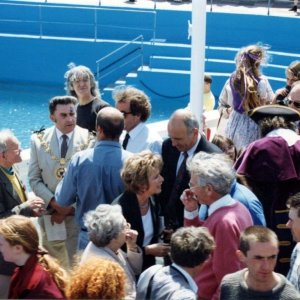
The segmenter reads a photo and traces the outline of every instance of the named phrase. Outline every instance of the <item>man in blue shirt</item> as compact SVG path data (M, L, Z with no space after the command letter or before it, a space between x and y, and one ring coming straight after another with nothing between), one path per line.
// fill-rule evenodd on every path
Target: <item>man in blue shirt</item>
M120 176L120 171L123 165L124 160L131 154L123 149L118 141L124 127L124 119L123 114L116 109L111 107L107 107L98 112L96 123L97 137L98 141L93 149L89 149L81 152L74 155L70 163L64 178L56 188L55 198L59 206L66 207L76 203L76 207L75 218L81 229L79 236L78 250L84 249L88 242L88 238L87 231L83 224L83 215L87 212L94 209L100 204L110 204L124 189L122 180Z

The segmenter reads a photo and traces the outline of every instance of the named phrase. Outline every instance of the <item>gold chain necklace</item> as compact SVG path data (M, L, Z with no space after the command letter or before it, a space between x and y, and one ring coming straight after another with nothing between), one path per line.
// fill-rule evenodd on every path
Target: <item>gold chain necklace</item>
M68 159L62 158L55 156L50 147L50 144L43 139L45 134L44 131L40 131L42 132L37 133L37 136L40 141L41 145L45 152L49 154L51 159L58 162L59 166L55 169L54 174L54 175L57 180L61 180L63 178L66 171L66 167L68 162L70 161L72 156L77 152L87 149L87 148L90 143L92 139L92 136L89 132L87 143L80 144L80 145L73 149L73 153L72 154Z

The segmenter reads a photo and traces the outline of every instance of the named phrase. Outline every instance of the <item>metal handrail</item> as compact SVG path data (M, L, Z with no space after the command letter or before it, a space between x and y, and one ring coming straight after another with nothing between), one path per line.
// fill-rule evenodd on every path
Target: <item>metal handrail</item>
M122 59L126 58L127 57L138 50L140 50L141 62L141 66L143 69L143 57L144 55L143 50L143 46L144 40L143 35L140 35L138 36L132 40L126 43L120 47L101 58L96 61L97 66L97 70L96 77L98 81L100 78L100 72L117 63ZM133 51L132 50L127 53L122 57L115 60L108 66L101 70L100 69L100 64L104 61L114 56L122 50L139 41L140 39L139 47ZM125 65L132 61L131 60L124 64ZM111 70L110 73L112 72Z
M94 16L90 22L84 23L79 22L57 21L53 20L49 21L44 20L43 11L49 7L53 8L64 9L82 9L82 6L72 6L72 7L65 5L55 5L48 6L49 2L45 1L45 3L39 4L29 3L31 4L23 3L6 3L4 4L0 3L1 5L18 6L28 6L38 10L38 20L27 20L11 18L3 18L0 20L10 23L14 22L27 23L34 23L38 24L39 28L36 33L41 39L44 34L44 30L43 24L55 24L76 25L87 26L94 25L93 38L96 42L99 37L98 35L99 31L98 26L101 26L98 19L97 15L98 11L115 11L113 10L121 11L118 9L113 8L95 7L96 6L86 7L83 8L94 12ZM139 10L136 12L141 13L150 14L154 15L153 22L153 26L146 28L140 28L145 32L150 32L150 39L153 40L155 39L156 22L156 11ZM106 25L102 26L108 28L115 28L130 29L131 27L122 26ZM133 9L131 13L136 13Z

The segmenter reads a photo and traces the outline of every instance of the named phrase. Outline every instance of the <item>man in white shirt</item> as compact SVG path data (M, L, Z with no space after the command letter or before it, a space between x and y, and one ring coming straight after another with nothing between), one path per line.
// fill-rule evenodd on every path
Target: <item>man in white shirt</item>
M124 116L124 131L120 138L120 142L125 150L133 153L137 153L145 150L149 150L155 153L161 154L162 138L158 133L152 130L145 124L151 113L151 106L149 98L144 92L133 87L130 86L123 89L116 89L113 93L113 97L116 103L116 107Z
M202 227L188 227L178 229L172 236L170 245L171 249L172 265L164 267L156 265L149 268L141 274L137 287L137 299L172 299L176 300L180 299L193 300L197 299L197 286L194 280L194 278L201 270L206 261L210 256L213 251L215 246L214 239L206 228Z

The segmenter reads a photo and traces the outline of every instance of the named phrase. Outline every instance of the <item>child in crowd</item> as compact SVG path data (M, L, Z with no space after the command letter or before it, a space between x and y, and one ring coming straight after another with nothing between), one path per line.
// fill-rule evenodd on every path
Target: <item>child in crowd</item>
M212 77L210 75L206 74L205 73L204 77L203 100L203 111L205 111L205 112L213 110L215 106L215 97L211 90L212 81ZM187 106L187 109L191 110L191 106L190 101Z
M213 138L212 143L219 147L219 148L231 158L234 163L237 157L237 152L234 144L231 139L230 139L219 134L215 134Z

